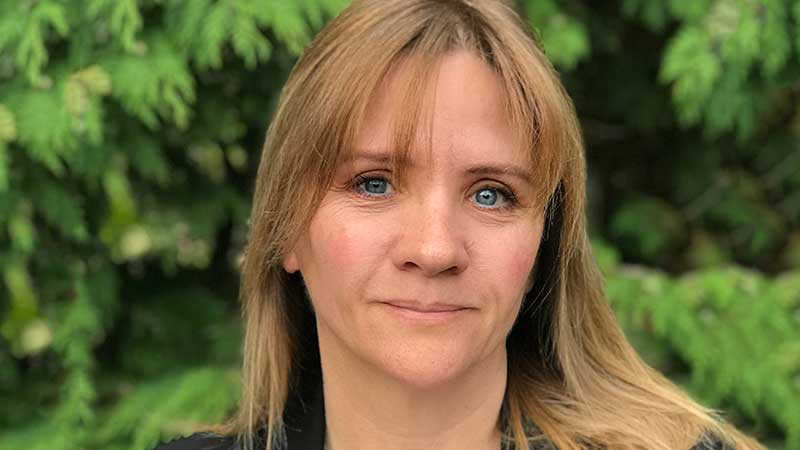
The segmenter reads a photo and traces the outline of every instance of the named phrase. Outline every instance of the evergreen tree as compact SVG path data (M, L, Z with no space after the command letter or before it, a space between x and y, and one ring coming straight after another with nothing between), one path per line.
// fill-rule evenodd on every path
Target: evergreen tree
M237 401L241 330L237 299L238 263L244 243L255 171L268 120L289 69L316 31L349 2L344 0L8 0L0 5L0 449L150 449L158 442L224 419ZM517 0L576 102L587 142L591 224L612 303L628 335L649 362L665 372L705 404L719 408L727 418L776 448L800 450L800 0L620 0L613 2Z

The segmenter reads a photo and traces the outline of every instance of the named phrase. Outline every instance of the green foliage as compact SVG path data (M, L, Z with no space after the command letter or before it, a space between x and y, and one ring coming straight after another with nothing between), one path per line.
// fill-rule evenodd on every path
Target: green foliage
M704 119L706 133L715 137L726 131L735 129L740 140L750 138L755 133L759 115L766 106L761 95L768 86L786 83L779 79L782 71L793 72L796 77L796 68L787 67L792 50L788 9L791 3L783 0L766 0L757 2L742 0L720 0L713 2L706 14L685 19L683 28L671 41L666 51L660 76L663 81L673 83L673 96L682 124L695 124Z
M344 4L335 0L297 2L251 1L44 0L36 2L3 2L0 8L0 226L3 231L0 264L4 297L0 319L3 395L0 417L0 448L81 448L149 448L168 435L189 431L201 423L218 421L231 410L238 379L227 369L203 366L211 363L235 368L239 338L233 278L244 236L250 189L241 176L253 177L246 148L256 152L268 111L262 103L275 93L256 86L257 69L271 60L296 56L318 27ZM222 273L218 284L205 276L213 290L201 289L189 281L203 273ZM227 81L233 78L246 82L251 101L241 102L242 89ZM183 289L169 288L171 276L181 280ZM274 71L284 77L289 65L275 65ZM195 310L208 313L187 317L185 312Z
M786 432L786 448L800 448L800 288L800 273L791 272L769 280L756 272L733 267L705 270L672 278L658 271L619 265L608 277L608 292L621 323L640 351L656 347L658 352L645 352L649 362L683 384L686 389L705 404L724 407L723 413L727 420L752 421L754 429L761 432L773 422Z
M587 7L568 3L574 17L584 18L592 49L572 71L569 64L559 64L566 72L565 81L582 117L588 149L589 166L598 175L600 191L593 194L603 206L597 230L615 242L629 261L659 265L676 272L728 263L754 265L774 273L797 267L791 232L800 228L800 117L797 106L800 95L800 53L795 43L800 30L795 1L769 1L723 0L691 2L625 0L620 11L609 6L593 8L591 16L584 11Z
M655 261L662 255L667 255L670 249L678 244L674 242L680 235L684 225L679 222L680 215L676 214L672 206L658 199L642 197L626 201L623 206L614 217L611 227L611 233L618 245L624 248L630 248L630 252L648 260ZM641 229L646 229L647 233L642 233Z
M266 125L285 76L308 41L348 0L42 0L0 2L0 339L0 449L148 449L160 441L221 420L236 404L241 333L235 292L253 180ZM800 2L793 0L623 0L617 3L544 0L516 1L575 100L587 142L595 252L608 279L608 292L627 334L646 358L707 404L723 411L732 421L778 448L800 449L800 335L800 275L800 63ZM642 270L631 263L660 267Z
M567 69L573 69L580 60L588 56L590 49L589 37L585 24L573 17L564 13L555 0L543 0L534 2L528 1L522 2L523 10L543 43L546 54L551 61Z
M201 423L218 423L226 418L226 414L234 408L239 394L238 389L239 377L238 372L211 367L189 368L180 374L161 377L155 381L133 389L124 395L124 399L108 411L108 419L99 431L95 441L108 445L114 443L122 448L148 450L176 435L188 435ZM147 411L147 415L143 415L142 411Z

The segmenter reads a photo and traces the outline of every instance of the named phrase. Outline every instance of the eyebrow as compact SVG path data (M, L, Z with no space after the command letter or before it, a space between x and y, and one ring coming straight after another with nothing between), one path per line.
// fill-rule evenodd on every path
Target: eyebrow
M516 165L476 165L468 167L465 172L470 175L491 176L501 176L503 175L515 177L526 183L533 184L533 175L530 171ZM357 152L347 158L345 162L353 162L362 160L380 163L386 163L390 162L392 157L391 153L381 152ZM405 157L401 157L399 163L411 167L417 166L413 161Z
M467 169L467 173L475 175L480 175L484 176L489 175L497 176L502 175L507 175L515 177L526 183L533 184L533 176L531 172L520 167L516 166L490 166L480 165L478 166L474 166Z

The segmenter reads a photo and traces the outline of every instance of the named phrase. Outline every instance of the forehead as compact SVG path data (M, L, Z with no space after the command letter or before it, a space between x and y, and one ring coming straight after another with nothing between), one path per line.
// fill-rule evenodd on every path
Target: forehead
M382 149L397 153L400 161L415 161L421 164L433 163L432 158L447 156L470 160L491 158L520 163L528 162L528 152L516 142L506 109L506 94L501 80L492 67L471 52L464 50L441 55L432 66L419 68L418 61L401 61L388 74L368 102L357 134L354 149L356 153L369 152L373 149Z

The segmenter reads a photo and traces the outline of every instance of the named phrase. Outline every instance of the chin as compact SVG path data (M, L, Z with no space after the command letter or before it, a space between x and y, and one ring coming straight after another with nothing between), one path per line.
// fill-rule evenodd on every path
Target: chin
M431 349L427 351L420 349L409 349L405 351L399 351L381 355L378 367L389 376L401 383L420 390L427 390L439 388L457 379L465 374L470 366L463 353L450 354L442 349Z

